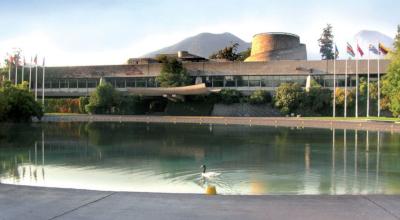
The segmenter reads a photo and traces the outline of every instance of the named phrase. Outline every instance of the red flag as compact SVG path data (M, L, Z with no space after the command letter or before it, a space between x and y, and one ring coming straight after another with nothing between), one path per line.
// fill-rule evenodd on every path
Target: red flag
M365 54L364 53L360 46L357 44L357 49L361 57Z
M8 62L10 63L8 64L13 64L14 63L14 59L13 56L9 56Z

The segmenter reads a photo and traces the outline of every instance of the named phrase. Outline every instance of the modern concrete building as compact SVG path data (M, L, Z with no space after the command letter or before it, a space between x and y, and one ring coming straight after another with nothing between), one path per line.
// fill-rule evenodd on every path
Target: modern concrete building
M286 60L284 61L254 62L188 62L183 64L191 77L193 85L204 83L206 87L212 90L217 90L223 88L232 88L240 90L247 93L257 89L262 89L272 91L276 89L281 83L288 82L296 82L305 87L308 76L313 78L324 87L329 88L333 88L334 68L334 64L333 60L325 61ZM158 63L149 64L127 65L87 66L61 67L46 67L45 95L48 97L76 97L89 95L99 83L101 77L111 83L117 89L124 92L135 93L135 91L142 91L147 88L157 88L156 76L160 74L162 64ZM356 61L352 60L348 60L347 79L345 77L346 69L346 64L345 60L338 60L336 63L336 82L338 87L345 87L345 80L350 88L355 86L356 76ZM378 69L377 60L370 60L370 73L371 81L377 81ZM366 77L368 69L367 60L359 60L358 65L359 77ZM380 60L379 72L381 76L385 74L389 63L389 60ZM42 84L40 79L38 83L40 89ZM37 78L41 79L41 75Z
M251 56L246 59L245 62L262 62L274 60L306 60L307 58L306 45L300 43L300 37L294 34L289 33L275 32L270 32L268 33L261 33L254 36L252 41Z

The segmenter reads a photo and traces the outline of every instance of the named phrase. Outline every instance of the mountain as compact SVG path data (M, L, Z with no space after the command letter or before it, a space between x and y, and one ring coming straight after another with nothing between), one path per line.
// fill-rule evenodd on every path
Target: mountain
M161 49L156 51L151 52L142 56L143 57L153 57L158 54L169 53L175 53L183 50L193 54L201 56L207 58L213 53L230 45L234 43L239 43L238 51L240 52L245 50L250 47L251 47L251 43L246 42L234 35L230 33L215 34L209 33L201 33L197 35L187 38L175 44Z
M375 47L378 47L378 44L381 43L385 45L387 47L393 49L394 38L388 36L384 34L377 31L367 30L363 30L359 32L354 36L355 43L356 42L358 42L360 46L364 51L364 53L368 54L368 49L370 44L375 45ZM371 58L376 58L376 56L371 53Z

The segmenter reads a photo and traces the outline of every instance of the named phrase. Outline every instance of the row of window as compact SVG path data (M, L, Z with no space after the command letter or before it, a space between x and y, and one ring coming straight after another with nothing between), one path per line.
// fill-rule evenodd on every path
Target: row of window
M213 76L191 77L192 84L201 82L206 84L207 87L278 87L281 83L296 82L302 86L306 86L307 76L302 76ZM138 87L143 88L150 87L158 87L158 84L154 77L138 77L134 78L106 78L105 80L110 83L116 88L133 88ZM99 79L48 79L45 84L45 88L95 88L99 83ZM314 80L324 87L333 87L333 76L329 75L321 75L319 76L312 76ZM345 87L345 75L336 75L336 85L340 87ZM356 76L347 76L347 85L352 88L356 83ZM372 81L376 80L376 76L371 75L371 79ZM41 82L38 80L38 88L41 88ZM34 88L36 84L32 83L31 87Z

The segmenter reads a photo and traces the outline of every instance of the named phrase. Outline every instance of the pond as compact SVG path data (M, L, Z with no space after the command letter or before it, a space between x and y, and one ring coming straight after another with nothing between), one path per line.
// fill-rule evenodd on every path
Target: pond
M163 124L95 122L97 123L58 123L4 124L0 125L0 182L10 184L100 190L181 193L204 193L206 185L215 185L219 194L271 195L269 194L400 194L400 134L393 133L334 129L307 129L275 127L228 125ZM203 163L207 168L206 172L215 172L221 174L212 178L205 178L201 175Z

